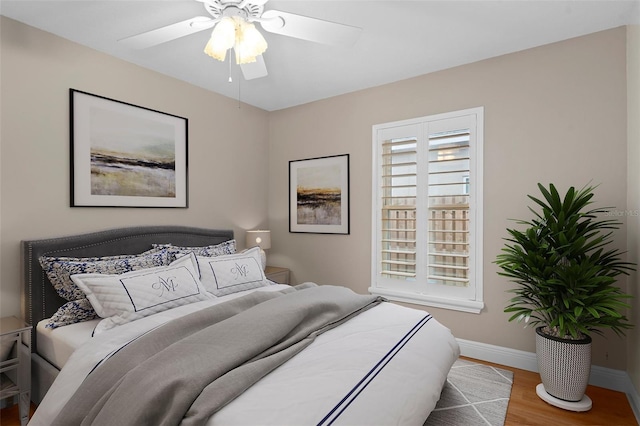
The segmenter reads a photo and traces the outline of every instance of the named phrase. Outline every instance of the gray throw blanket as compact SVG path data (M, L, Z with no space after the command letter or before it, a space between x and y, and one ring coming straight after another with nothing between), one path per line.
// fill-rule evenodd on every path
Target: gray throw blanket
M170 322L128 344L90 374L85 380L52 424L61 426L80 425L202 425L213 414L267 374L310 344L317 335L346 321L350 318L382 301L380 297L359 295L346 288L307 284L276 292L255 292L243 297L196 312Z

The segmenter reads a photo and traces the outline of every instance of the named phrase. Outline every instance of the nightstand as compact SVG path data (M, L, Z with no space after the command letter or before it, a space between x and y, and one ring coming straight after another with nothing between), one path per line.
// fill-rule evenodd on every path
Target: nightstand
M265 270L265 274L268 279L275 282L282 284L289 284L289 277L290 273L289 269L280 267L271 266L267 266Z
M0 361L0 399L12 398L18 395L19 413L21 425L25 426L29 420L31 376L31 326L16 317L2 317L0 321L0 345L3 357ZM4 352L8 350L8 355Z

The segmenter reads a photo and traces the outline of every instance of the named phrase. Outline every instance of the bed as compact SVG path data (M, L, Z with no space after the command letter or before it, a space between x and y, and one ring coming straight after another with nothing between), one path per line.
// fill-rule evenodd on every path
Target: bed
M51 239L23 241L23 316L32 326L32 399L38 406L30 425L77 424L85 417L92 424L111 424L117 417L119 424L205 424L209 425L286 424L422 424L436 405L450 368L459 355L459 347L448 329L426 312L403 307L369 295L357 295L344 287L306 283L292 287L267 281L265 277L248 279L253 272L236 269L240 259L252 259L251 250L236 254L233 231L178 226L155 226L117 229ZM159 266L140 267L135 271L108 273L83 273L71 276L101 316L54 328L46 326L71 299L50 281L51 273L43 259L128 257L178 248L186 249ZM162 309L138 294L138 284L152 276L157 294L181 287L183 292ZM110 292L124 286L127 303L138 307L122 315L115 301L122 295ZM242 286L230 285L221 268L247 277ZM178 276L181 285L157 281L156 270ZM183 284L178 273L194 278L193 288ZM206 247L225 248L221 253L200 252ZM135 397L136 404L126 403Z

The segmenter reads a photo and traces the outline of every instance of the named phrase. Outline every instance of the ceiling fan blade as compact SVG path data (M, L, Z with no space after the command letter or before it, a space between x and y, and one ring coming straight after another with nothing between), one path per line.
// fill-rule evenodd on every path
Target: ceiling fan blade
M264 59L262 55L258 55L255 62L240 65L243 75L245 80L250 80L259 78L264 77L268 75Z
M209 17L199 16L167 26L129 37L119 40L119 42L128 47L135 49L144 49L195 33L213 27L218 21Z
M265 31L315 42L325 44L334 45L351 46L356 42L362 30L361 28L333 22L275 10L267 10L262 15L260 19L258 20Z

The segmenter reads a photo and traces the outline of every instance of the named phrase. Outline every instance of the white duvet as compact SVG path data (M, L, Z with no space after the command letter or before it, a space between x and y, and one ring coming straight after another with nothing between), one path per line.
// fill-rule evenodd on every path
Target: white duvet
M385 302L360 314L346 323L319 336L310 346L265 377L209 419L208 425L377 425L421 425L435 406L450 368L459 355L459 348L450 331L425 312ZM194 303L150 316L99 334L76 350L68 360L31 420L30 425L47 425L59 412L82 381L96 365L130 341L167 321L220 302L219 299ZM258 291L275 291L283 287L278 285L264 288Z

